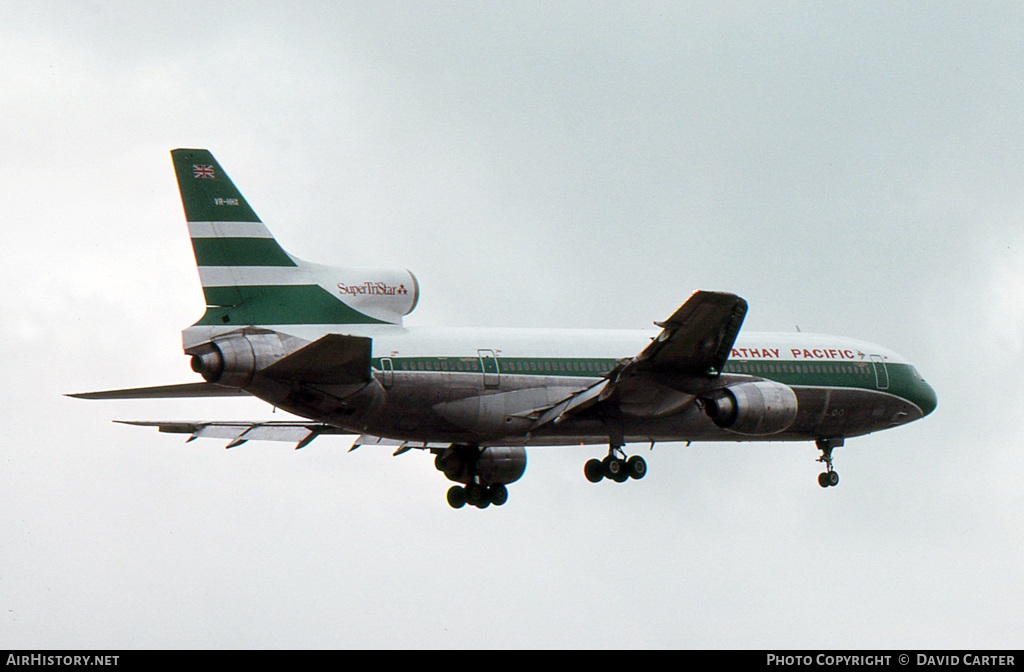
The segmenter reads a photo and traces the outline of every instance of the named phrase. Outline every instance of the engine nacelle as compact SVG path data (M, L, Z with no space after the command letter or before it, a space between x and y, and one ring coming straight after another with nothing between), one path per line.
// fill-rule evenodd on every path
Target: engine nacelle
M798 412L798 402L795 392L788 386L770 381L759 381L734 385L721 389L717 394L701 397L704 410L717 426L735 433L753 435L769 435L779 433L789 428L795 420Z
M474 476L479 476L483 484L506 484L514 482L522 476L526 468L527 459L525 447L489 447L481 449L463 445L454 445L438 453L434 466L450 480L463 483L470 483Z
M192 355L191 366L194 371L201 374L207 382L228 386L242 388L250 383L256 371L263 369L285 356L286 352L277 334L233 334L212 341L189 351Z
M501 483L506 484L517 481L525 472L527 461L526 450L522 447L488 447L481 450L478 466L478 473L482 481L489 484Z

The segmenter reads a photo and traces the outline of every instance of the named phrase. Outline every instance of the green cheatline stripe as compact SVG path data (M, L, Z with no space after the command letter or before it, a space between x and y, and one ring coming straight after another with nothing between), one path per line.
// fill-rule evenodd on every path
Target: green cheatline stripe
M318 285L271 285L264 286L203 287L204 295L208 306L206 312L197 325L257 325L348 324L387 324L387 322L366 315L350 307Z
M192 238L193 248L198 266L297 266L294 262L273 238Z
M743 373L793 386L858 388L871 391L878 391L874 370L870 363L853 363L819 362L812 364L797 363L789 361L771 364L761 361L731 361L725 365L725 373ZM543 376L592 377L600 376L615 368L615 359L566 358L531 358L497 357L497 370L502 374ZM480 358L471 355L464 357L390 357L392 371L431 372L482 372ZM896 395L917 403L918 389L917 382L909 365L889 363L887 367L889 387L881 391ZM373 358L372 367L382 369L381 358Z

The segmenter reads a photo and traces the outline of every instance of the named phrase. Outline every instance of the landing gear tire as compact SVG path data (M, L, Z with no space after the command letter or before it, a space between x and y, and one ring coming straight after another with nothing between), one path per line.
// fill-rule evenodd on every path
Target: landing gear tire
M627 470L627 465L625 461L615 457L609 456L603 462L604 471L606 476L612 480L619 483L626 481L629 477Z
M467 503L482 508L481 503L485 501L485 488L478 483L469 483L464 488L465 495Z
M587 480L593 483L597 483L604 479L605 473L604 465L601 460L596 459L592 459L585 462L584 472Z
M839 481L838 473L834 471L820 473L818 478L818 482L821 487L825 488L837 485Z
M487 492L488 501L496 506L501 506L507 502L508 498L508 492L506 486L503 484L498 483L488 487Z
M447 495L447 500L450 506L455 509L460 509L467 503L465 489L461 486L456 485L449 488Z
M460 508L466 503L481 509L486 508L492 504L500 506L506 503L508 498L507 488L502 484L497 484L486 486L479 483L470 483L465 486L454 486L448 490L448 502L454 508Z
M595 459L588 460L584 466L584 473L588 481L596 484L605 478L620 483L627 481L631 478L638 480L644 477L647 471L646 461L638 455L627 458L619 448L613 447L605 458L601 460Z
M645 460L638 455L636 455L629 458L626 464L626 471L629 477L638 480L644 477L647 469Z

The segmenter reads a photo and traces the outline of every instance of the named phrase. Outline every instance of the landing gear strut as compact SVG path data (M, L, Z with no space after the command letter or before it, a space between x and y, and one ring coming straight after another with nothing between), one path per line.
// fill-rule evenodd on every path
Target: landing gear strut
M837 485L839 481L839 474L833 469L832 454L833 448L844 446L844 441L841 437L836 439L820 439L816 441L817 448L822 451L822 456L818 458L817 462L822 462L826 464L826 471L820 474L818 478L818 482L821 487L825 488Z
M584 469L585 476L591 482L596 483L605 478L621 483L631 478L640 479L646 475L647 468L645 460L637 455L627 458L620 446L614 446L609 449L609 453L603 460L593 459L586 462Z

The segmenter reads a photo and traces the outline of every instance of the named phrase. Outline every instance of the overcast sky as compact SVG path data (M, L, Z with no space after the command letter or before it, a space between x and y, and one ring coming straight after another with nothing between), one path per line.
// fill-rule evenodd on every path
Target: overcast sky
M1019 380L1024 347L1024 9L1020 3L478 2L5 2L0 7L0 243L0 376L0 647L1019 647L1024 626L1024 397ZM850 441L834 454L842 485L822 490L811 443L629 445L649 461L643 482L589 484L581 467L604 447L536 449L504 508L451 510L444 500L448 482L419 450L394 458L387 449L346 452L351 439L324 436L298 453L285 443L249 443L237 449L110 423L109 419L281 419L257 399L88 402L60 396L67 392L193 381L179 332L202 315L202 297L168 151L179 146L210 148L285 248L310 262L411 268L423 292L409 325L653 328L698 288L736 292L750 301L746 330L824 332L881 343L910 359L938 392L939 409L922 422Z

